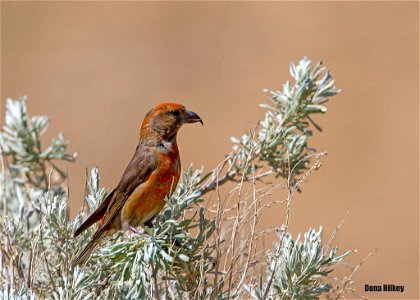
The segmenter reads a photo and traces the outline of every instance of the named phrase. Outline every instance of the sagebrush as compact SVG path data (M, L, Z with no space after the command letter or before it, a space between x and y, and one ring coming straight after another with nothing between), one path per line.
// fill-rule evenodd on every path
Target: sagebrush
M73 238L73 232L93 209L97 208L108 192L100 186L98 169L92 169L87 184L86 208L80 211L73 220L69 217L68 206L67 174L56 165L60 161L74 162L77 154L67 153L67 142L62 134L45 148L41 144L41 136L47 129L50 120L46 116L28 117L26 96L18 101L7 99L4 122L0 134L1 164L1 183L0 206L1 211L0 299L264 299L315 299L321 296L332 298L342 297L351 290L347 279L337 280L329 275L350 251L340 252L322 240L322 228L312 229L294 239L289 231L292 203L308 177L321 166L320 160L326 152L318 152L308 144L314 129L319 131L319 126L311 119L312 114L326 113L325 103L338 92L329 72L319 63L312 68L310 59L304 58L296 65L291 64L290 73L294 82L286 82L280 91L268 90L270 104L261 104L266 111L264 118L240 138L232 138L233 148L218 166L209 172L191 167L184 171L176 190L156 219L152 228L144 227L144 234L138 235L121 232L99 247L84 266L71 267L71 262L94 232L90 228L77 239ZM276 209L280 222L276 228L262 228L260 220L267 209ZM276 188L284 192L284 197L274 200L268 196ZM264 237L275 236L275 242L268 248L264 247ZM222 192L220 186L230 182L232 188L227 192Z

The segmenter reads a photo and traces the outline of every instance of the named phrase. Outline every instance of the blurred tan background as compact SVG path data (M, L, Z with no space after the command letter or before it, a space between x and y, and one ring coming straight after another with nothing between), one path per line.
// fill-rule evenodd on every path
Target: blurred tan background
M357 292L370 298L393 298L415 299L419 297L419 269L418 82L419 7L417 2L319 2L315 3L279 2L194 3L136 2L1 2L1 82L2 116L6 97L29 96L29 114L46 114L52 118L48 139L62 130L71 142L70 150L79 152L77 163L68 165L71 210L73 215L82 204L86 169L99 165L103 187L111 188L116 185L137 144L139 125L148 109L156 103L169 100L183 103L203 117L206 126L187 126L180 131L179 141L184 169L190 164L212 169L231 148L229 136L239 136L254 125L265 112L257 106L266 99L263 88L280 89L283 82L289 78L289 61L296 62L305 55L315 61L322 58L336 79L336 85L343 91L328 104L329 113L316 119L325 132L315 134L311 145L329 153L321 170L314 174L294 203L291 230L295 235L311 227L326 226L326 238L349 210L350 214L335 241L341 250L356 248L359 252L348 257L349 263L355 265L372 250L378 250L361 268L354 277ZM406 285L404 293L365 293L363 284L388 284ZM283 207L276 207L264 219L268 226L277 226L284 215ZM349 270L344 268L336 273L341 276Z

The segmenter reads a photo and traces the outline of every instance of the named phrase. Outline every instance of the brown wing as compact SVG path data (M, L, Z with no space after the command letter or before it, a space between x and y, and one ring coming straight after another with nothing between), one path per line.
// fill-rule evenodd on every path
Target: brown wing
M126 169L115 191L107 211L105 218L101 222L101 226L98 230L98 233L102 232L104 228L108 225L121 210L126 201L138 186L142 183L148 180L150 175L157 166L157 156L145 146L139 144L133 157Z
M155 154L146 147L140 144L139 144L130 162L125 170L121 179L117 187L113 190L112 195L109 199L103 200L104 207L100 206L92 215L96 214L94 219L93 217L91 224L87 221L91 218L90 216L79 228L75 233L79 234L88 227L102 218L106 212L105 218L101 222L101 226L97 231L97 235L109 224L118 212L120 212L123 205L135 189L139 185L147 180L157 164L157 158ZM89 225L83 228L81 227L88 222Z
M74 233L74 237L76 237L79 235L89 227L100 220L103 216L107 210L110 202L112 198L115 191L115 188L112 192L107 195L107 196L96 210L84 221Z

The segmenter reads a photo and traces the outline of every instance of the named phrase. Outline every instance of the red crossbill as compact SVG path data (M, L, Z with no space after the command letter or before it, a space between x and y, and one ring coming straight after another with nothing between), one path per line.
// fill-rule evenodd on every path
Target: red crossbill
M120 230L130 230L134 232L138 232L136 228L143 224L149 224L165 205L165 197L171 194L177 185L180 176L181 168L180 157L176 139L178 131L183 124L199 122L203 124L202 120L196 113L189 111L182 105L174 103L164 103L156 106L146 114L140 130L140 139L133 157L125 170L118 185L104 200L100 205L84 222L74 233L75 237L99 220L99 226L88 244L73 262L73 266L84 263L98 244L105 236L109 236Z

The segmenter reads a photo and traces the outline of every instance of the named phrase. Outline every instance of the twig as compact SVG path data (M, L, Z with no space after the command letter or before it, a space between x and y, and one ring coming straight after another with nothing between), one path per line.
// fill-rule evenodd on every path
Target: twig
M221 245L220 236L221 238L220 226L222 210L221 204L221 200L219 186L219 178L218 178L220 170L217 167L216 172L216 181L217 187L216 185L217 199L217 208L215 224L216 242L216 256L215 269L214 284L214 288L212 292L213 295L214 293L214 300L217 297L219 288L218 277L219 273L218 275L219 266L221 258L221 248L220 243ZM212 296L209 298L213 298Z
M349 211L347 211L346 214L341 221L335 228L333 232L330 237L330 238L325 248L324 254L327 254L328 251L337 233L345 221L349 214Z
M160 300L160 296L159 291L157 279L157 270L156 272L155 268L153 264L151 264L152 272L153 281L155 288L155 297L153 297L157 300Z
M283 245L283 241L286 234L287 233L290 220L290 216L292 199L294 194L292 190L291 183L291 178L292 171L290 167L290 155L287 155L288 162L288 166L287 189L288 194L287 198L286 219L284 226L282 226L280 244L279 242L278 248L275 254L275 259L274 266L270 275L269 280L266 286L266 289L262 298L265 299L267 298L269 292L274 279L275 271L276 270L279 259L281 249Z
M338 300L343 293L348 283L351 282L352 277L354 276L357 271L361 266L364 263L377 251L375 248L374 250L370 252L367 256L363 258L361 262L354 268L352 272L345 280L342 287L339 292L335 299Z
M46 256L44 256L45 263L47 268L47 270L50 280L50 282L52 286L54 291L57 295L59 294L55 285L55 280L53 280L53 275L52 277L51 271L49 267L49 264L47 260Z
M239 289L242 287L242 284L246 277L250 263L251 257L251 253L253 248L254 242L255 233L258 217L258 207L256 193L256 186L255 167L255 163L256 162L252 161L253 175L252 188L253 186L253 198L252 205L254 208L254 212L253 221L251 226L250 241L246 239L248 242L248 247L247 256L247 260L245 264L245 268L243 271L241 279L239 281L235 294L237 294Z
M237 233L237 231L240 219L241 218L240 213L241 194L244 180L245 180L245 172L243 172L240 184L239 185L238 197L237 210L237 217L235 221L233 230L232 231L231 244L230 249L232 249L232 257L230 266L229 270L228 289L227 299L230 299L230 295L232 284L233 269L235 262L233 258L235 253L235 241ZM250 154L249 154L246 161L244 170L248 166L250 157ZM249 153L253 152L251 150Z

